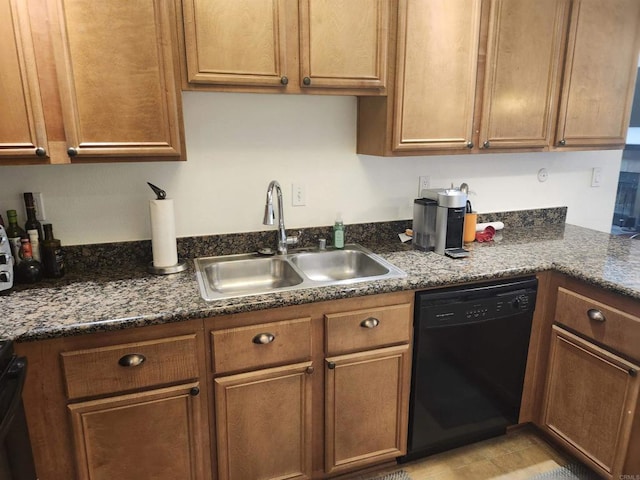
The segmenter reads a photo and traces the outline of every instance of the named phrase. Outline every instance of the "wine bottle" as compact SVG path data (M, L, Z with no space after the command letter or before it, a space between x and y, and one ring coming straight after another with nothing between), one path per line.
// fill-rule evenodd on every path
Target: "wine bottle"
M44 238L42 226L37 218L34 200L32 192L26 192L24 194L23 193L27 216L27 220L25 224L25 230L30 239L34 259L40 262L42 257L40 243Z
M48 223L44 225L44 233L45 237L41 244L42 250L44 272L45 276L52 278L59 278L63 276L65 272L64 259L60 240L53 237L52 224Z
M14 266L17 266L21 260L19 253L21 248L21 238L27 233L18 225L17 218L17 214L16 210L8 210L7 214L9 225L6 230L7 236L9 240L14 260Z
M24 283L35 283L42 279L43 271L41 263L34 259L33 257L31 244L29 238L25 236L21 240L21 247L20 254L21 260L18 266L17 264L15 277L17 282Z

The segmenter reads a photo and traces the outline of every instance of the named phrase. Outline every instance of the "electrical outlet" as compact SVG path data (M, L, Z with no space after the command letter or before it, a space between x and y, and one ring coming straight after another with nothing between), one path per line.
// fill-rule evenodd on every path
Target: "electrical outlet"
M593 169L592 167L592 172L591 187L599 187L601 186L602 176L602 168L600 167L594 167Z
M41 222L46 219L43 196L42 192L34 192L33 195L36 212L36 218Z
M304 185L296 183L292 183L292 206L306 206L306 194L305 190Z
M421 195L422 190L431 188L430 187L430 176L419 176L419 183L418 196L422 196Z
M548 178L548 172L546 168L541 168L538 172L537 177L539 182L546 182Z

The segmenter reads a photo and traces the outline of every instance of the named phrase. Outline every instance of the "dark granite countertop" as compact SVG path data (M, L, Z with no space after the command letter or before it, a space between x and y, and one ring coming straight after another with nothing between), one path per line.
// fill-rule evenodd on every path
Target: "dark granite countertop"
M469 244L470 258L455 260L435 254L416 251L401 242L381 244L359 242L406 272L407 278L359 283L346 286L325 287L207 302L201 299L192 262L186 272L164 276L150 275L141 266L123 269L108 267L89 273L71 273L60 281L40 283L36 288L18 289L0 297L0 337L27 341L172 322L321 301L406 290L413 290L527 274L552 269L618 293L640 299L640 242L570 225L508 229L498 232L495 242Z

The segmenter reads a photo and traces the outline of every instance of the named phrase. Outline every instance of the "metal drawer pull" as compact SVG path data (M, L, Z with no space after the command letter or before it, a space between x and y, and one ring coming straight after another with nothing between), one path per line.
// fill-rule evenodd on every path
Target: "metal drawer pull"
M635 377L637 376L637 373L636 369L632 368L629 368L628 372L630 376Z
M328 365L327 365L329 369L334 369L336 368L336 364L333 362L328 362Z
M146 358L143 354L129 354L124 356L119 359L118 364L123 367L135 367L141 365L145 362Z
M199 395L200 391L199 387L192 387L189 392L189 393L191 396L195 396Z
M360 325L361 327L370 329L374 328L378 326L380 322L377 318L371 317L369 317L361 322Z
M606 318L602 312L596 309L590 309L586 312L590 320L600 322L605 322Z
M306 368L306 373L308 374L312 374L314 371L314 367L312 366L310 366Z
M264 344L268 344L274 341L275 340L275 336L273 334L269 333L261 333L257 335L252 339L252 342L259 345Z

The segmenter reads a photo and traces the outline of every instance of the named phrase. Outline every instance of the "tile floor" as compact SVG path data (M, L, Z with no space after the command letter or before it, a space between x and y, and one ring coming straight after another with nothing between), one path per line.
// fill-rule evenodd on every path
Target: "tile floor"
M548 443L533 429L526 427L510 431L505 435L462 447L399 466L407 472L413 480L525 480L537 474L551 470L571 462L572 458L560 452ZM397 467L388 471L398 470Z

